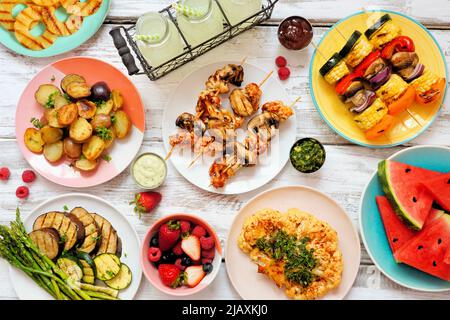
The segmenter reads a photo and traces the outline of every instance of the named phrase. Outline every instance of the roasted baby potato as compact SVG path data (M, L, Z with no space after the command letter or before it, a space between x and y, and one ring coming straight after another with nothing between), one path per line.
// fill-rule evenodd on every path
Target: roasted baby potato
M109 115L113 109L114 105L113 100L111 99L101 104L97 107L96 114L102 114Z
M105 150L110 148L114 142L116 138L116 134L115 134L114 130L111 130L111 139L107 140L104 140L105 144L104 150L105 148Z
M52 127L48 125L47 125L40 129L42 140L47 144L51 144L56 142L62 139L63 135L63 131L61 129Z
M54 106L54 99L57 97L55 96L60 94L60 90L55 86L51 84L42 84L44 85L40 85L38 89L35 93L35 98L36 100L41 106L49 108Z
M56 108L58 109L71 103L63 95L59 94L57 95L56 95L54 103L54 108Z
M25 144L30 151L36 153L40 153L43 151L43 147L45 143L43 139L42 138L41 132L34 128L27 128L24 134L24 140Z
M95 103L84 99L77 102L78 109L78 113L80 117L87 119L91 119L96 113L97 107Z
M122 108L123 104L123 97L119 90L113 89L111 93L111 99L113 102L113 111L117 111L118 109Z
M115 120L113 124L113 126L117 139L121 139L125 138L128 134L131 128L131 121L127 114L123 111L119 109L114 115Z
M81 76L76 74L69 74L64 77L61 82L61 89L65 92L67 93L67 86L71 83L73 82L86 83L85 79Z
M109 115L103 114L98 114L94 116L95 117L91 120L91 124L94 130L99 127L111 128L111 118Z
M75 168L76 168L82 171L90 171L94 170L97 166L98 165L98 161L96 160L89 160L85 158L84 158L77 160L75 163Z
M46 144L43 149L44 157L50 162L56 162L60 160L62 158L63 154L63 142L61 141L57 141L57 142L50 144Z
M68 138L65 138L63 142L63 146L64 152L66 156L72 159L78 159L81 155L82 153L81 148L82 150L82 145L74 142L71 138L67 137Z
M76 143L82 143L84 142L91 137L93 131L92 127L88 121L83 118L79 118L73 122L70 126L69 135Z
M83 144L82 151L83 155L89 160L94 160L98 158L101 154L103 151L105 147L105 141L99 137L97 136L92 136L88 141Z
M73 103L71 103L58 109L57 114L57 119L59 124L63 126L67 126L74 122L78 117L78 109L77 104Z
M59 109L53 108L49 109L46 109L44 112L44 117L46 120L49 126L56 128L61 128L64 126L59 123L57 113Z
M71 98L78 99L89 97L91 94L91 88L88 84L74 81L69 83L66 88L66 92Z

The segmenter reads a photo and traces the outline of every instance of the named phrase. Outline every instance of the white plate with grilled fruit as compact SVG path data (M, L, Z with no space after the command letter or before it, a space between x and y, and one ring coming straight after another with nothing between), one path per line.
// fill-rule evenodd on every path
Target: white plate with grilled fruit
M24 220L24 225L31 238L40 250L48 257L84 290L98 293L98 298L110 300L122 299L126 300L133 299L139 287L142 272L139 261L139 237L124 215L104 200L91 195L74 193L59 196L46 201L33 210ZM26 300L48 300L53 298L30 278L24 273L18 269L11 267L9 271L13 286L19 298Z

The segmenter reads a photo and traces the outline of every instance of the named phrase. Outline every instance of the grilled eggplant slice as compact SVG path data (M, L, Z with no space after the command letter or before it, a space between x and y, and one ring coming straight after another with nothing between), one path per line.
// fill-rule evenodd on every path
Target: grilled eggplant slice
M121 269L121 263L119 258L114 254L105 253L99 255L94 258L94 262L96 270L96 275L99 280L106 281L110 280L116 277L119 273Z
M132 281L132 275L131 271L127 265L122 263L120 269L119 273L113 279L105 281L105 284L109 287L118 290L122 290L128 288Z
M60 269L66 273L69 277L70 278L76 282L80 282L83 277L83 273L82 269L78 263L80 262L75 259L77 258L62 257L57 260L57 264Z
M65 213L68 218L77 226L77 243L83 243L85 238L85 228L83 223L77 216L70 213Z
M35 94L35 98L37 103L46 108L55 106L54 105L54 100L58 94L59 96L60 94L60 90L55 86L51 84L41 84Z
M120 237L118 237L117 247L116 254L120 259L122 255L122 241Z
M98 255L105 253L117 254L118 245L118 238L116 230L113 227L110 222L101 216L92 212L91 214L93 217L101 231L101 241L97 252L95 253Z
M100 230L91 214L82 207L75 207L69 214L74 216L83 224L84 230L84 241L77 249L79 252L90 253L94 251L100 241Z
M59 254L60 250L60 238L57 230L53 228L42 228L44 229L36 230L32 231L29 235L33 242L39 249L42 253L52 260L56 258Z
M33 225L33 230L38 230L46 228L53 228L58 231L60 237L60 241L64 243L64 250L68 251L74 247L77 243L78 239L77 238L78 226L68 217L64 213L60 212L53 211L41 215L36 219Z
M62 79L61 84L61 89L65 92L67 93L67 86L71 83L73 82L86 83L86 81L82 76L75 74L69 74Z

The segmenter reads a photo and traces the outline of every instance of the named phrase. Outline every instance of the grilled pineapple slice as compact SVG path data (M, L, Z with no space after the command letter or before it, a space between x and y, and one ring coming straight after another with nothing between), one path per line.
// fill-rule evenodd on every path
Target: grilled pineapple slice
M350 73L350 71L344 61L340 61L337 65L328 72L324 77L326 81L330 84L334 84L335 83L345 76Z
M40 50L45 49L51 46L56 41L57 36L53 34L49 31L45 30L43 34L37 37L31 35L30 31L36 22L42 21L42 16L39 8L33 7L28 7L19 13L14 24L14 30L16 38L23 46L29 49L34 50Z
M39 6L45 7L56 6L59 4L60 0L32 0L33 3Z
M364 35L361 35L350 52L345 58L345 62L350 66L353 68L360 64L364 59L366 57L373 51L373 46Z
M88 0L85 2L81 2L77 0L61 0L61 3L65 10L66 9L67 13L70 14L83 17L88 16L95 14L100 7L102 3L102 0Z
M23 4L24 5L29 6L34 3L29 0L0 0L0 25L4 27L7 31L9 31L13 32L14 30L14 24L16 20L13 16L12 14L12 10L19 4Z
M421 76L413 81L412 81L411 85L415 87L416 91L420 93L424 93L431 89L431 88L435 83L439 81L440 78L435 74L427 69Z
M384 116L388 113L388 109L381 99L377 98L370 107L360 114L354 117L354 120L358 127L364 131L368 130L374 126L382 120Z
M384 44L388 43L401 34L401 30L392 20L388 20L390 21L385 22L382 27L378 30L370 37L370 41L373 46L377 49L380 49Z
M65 22L63 22L57 19L55 14L57 7L47 7L42 9L41 14L42 12L42 18L43 22L48 30L52 33L56 35L63 36L69 36L75 33L80 29L83 22L83 17L72 15L69 16Z
M407 90L408 84L401 77L396 74L392 74L389 80L376 91L377 96L383 100L386 104L390 104L403 94Z

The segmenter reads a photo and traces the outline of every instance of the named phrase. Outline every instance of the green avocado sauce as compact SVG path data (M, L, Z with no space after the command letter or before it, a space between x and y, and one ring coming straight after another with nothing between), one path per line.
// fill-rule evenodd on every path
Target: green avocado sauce
M296 143L291 150L290 154L290 158L291 162L295 168L301 172L306 173L311 173L316 171L321 168L325 161L325 152L321 144L317 140L308 138L307 139L303 139L297 142Z

